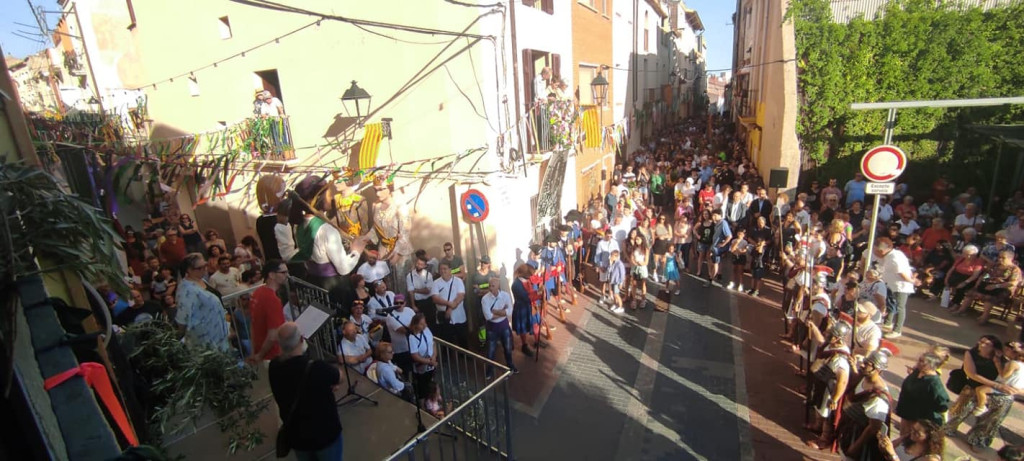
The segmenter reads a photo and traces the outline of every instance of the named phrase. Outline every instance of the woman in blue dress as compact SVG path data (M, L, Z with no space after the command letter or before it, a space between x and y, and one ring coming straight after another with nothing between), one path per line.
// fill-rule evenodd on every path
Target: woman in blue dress
M675 248L670 246L665 263L665 269L666 291L671 291L675 288L673 295L680 295L679 282L680 274L678 268L679 266L676 258L677 254Z
M511 289L513 300L512 325L515 333L519 335L522 341L521 351L527 356L533 356L533 353L528 345L528 339L533 333L534 325L532 311L532 303L529 291L527 287L530 282L530 278L534 270L530 264L522 264L516 270L516 276L512 284Z

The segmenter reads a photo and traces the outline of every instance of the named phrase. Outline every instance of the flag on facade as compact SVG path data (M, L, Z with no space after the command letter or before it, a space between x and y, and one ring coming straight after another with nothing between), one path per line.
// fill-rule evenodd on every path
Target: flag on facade
M382 123L366 124L363 129L365 129L359 152L359 170L365 170L370 169L375 167L383 132Z
M582 120L585 137L585 147L591 148L600 146L602 141L601 130L597 108L591 108L584 111Z

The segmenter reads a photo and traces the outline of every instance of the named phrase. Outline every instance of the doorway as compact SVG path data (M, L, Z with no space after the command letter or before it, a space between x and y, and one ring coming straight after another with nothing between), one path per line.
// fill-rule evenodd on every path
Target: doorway
M279 99L283 102L284 100L281 89L278 73L276 69L271 69L267 70L257 71L253 74L254 79L255 89L261 89L270 91L273 96Z

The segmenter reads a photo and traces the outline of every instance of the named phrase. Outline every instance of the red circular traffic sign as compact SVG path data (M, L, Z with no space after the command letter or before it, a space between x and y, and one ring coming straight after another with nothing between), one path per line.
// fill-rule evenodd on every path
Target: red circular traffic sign
M460 196L460 205L463 213L467 220L478 223L486 219L489 214L489 204L483 193L475 189L469 189Z
M894 180L902 174L906 167L908 162L906 154L902 150L895 146L891 145L882 145L873 148L864 154L860 163L861 171L868 180L874 182L885 182Z

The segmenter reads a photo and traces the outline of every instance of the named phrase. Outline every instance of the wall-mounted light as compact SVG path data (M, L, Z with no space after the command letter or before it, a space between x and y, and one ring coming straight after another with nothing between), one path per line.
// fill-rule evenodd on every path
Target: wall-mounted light
M349 89L346 90L341 97L342 102L346 107L347 110L350 102L353 104L358 118L362 118L362 113L360 106L360 100L365 102L366 111L369 115L371 103L371 95L365 90L359 87L354 79Z

